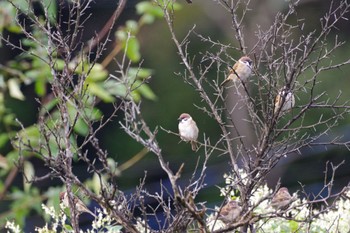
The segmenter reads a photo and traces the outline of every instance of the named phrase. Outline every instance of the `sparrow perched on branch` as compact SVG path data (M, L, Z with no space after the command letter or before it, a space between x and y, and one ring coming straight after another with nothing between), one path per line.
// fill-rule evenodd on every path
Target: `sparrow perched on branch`
M227 204L223 206L218 214L218 219L225 223L225 224L229 224L235 221L239 216L241 212L241 208L238 203L238 202L234 200L230 200Z
M275 114L279 112L278 111L282 112L287 111L293 108L295 104L295 98L293 93L285 85L279 92L275 99L275 102L274 107L275 105L274 112ZM283 102L283 107L282 105Z
M192 150L195 151L197 150L197 143L196 143L198 136L199 131L195 121L194 121L190 115L186 113L182 113L178 119L179 121L178 127L180 136L182 140L187 142L188 140L191 144Z
M95 217L95 218L97 217L93 212L89 210L86 206L78 197L74 196L73 197L73 201L75 205L75 209L76 209L78 215L82 214L84 212L88 213ZM59 194L60 201L64 206L69 207L69 202L68 195L66 191L64 191Z
M282 209L280 210L286 209L292 200L292 197L289 192L287 188L285 187L281 187L274 196L271 201L271 206L275 209Z
M249 57L245 56L243 56L234 64L228 76L221 84L221 86L225 85L227 82L232 81L235 83L238 82L246 82L247 79L251 76L252 72L252 61Z

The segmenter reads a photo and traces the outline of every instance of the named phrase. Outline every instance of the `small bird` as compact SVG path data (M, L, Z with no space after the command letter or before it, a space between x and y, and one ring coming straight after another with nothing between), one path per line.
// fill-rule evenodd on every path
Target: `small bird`
M78 197L74 196L73 195L74 200L73 201L75 205L75 208L78 214L79 215L85 212L90 214L96 218L98 217L93 213L93 212L89 210L86 206ZM66 191L62 191L59 196L61 203L63 203L64 206L69 207L69 202L68 195Z
M278 111L282 112L290 110L294 107L295 103L295 98L293 93L285 86L279 91L279 92L275 99L274 107L275 105L274 112L275 114L279 112ZM283 101L283 105L282 107L282 103Z
M271 205L275 210L282 209L280 210L286 209L292 200L292 198L287 188L285 187L281 187L274 196L271 201Z
M251 76L252 72L252 61L249 57L245 56L243 56L234 64L228 76L221 84L221 86L225 85L227 82L232 81L235 83L238 81L241 82L246 82L247 79Z
M182 113L178 119L179 121L178 127L180 136L183 141L190 141L193 152L197 150L197 143L196 143L198 136L199 131L195 121L192 118L188 113Z
M225 224L229 224L235 221L239 216L241 212L241 208L238 203L238 202L234 200L230 200L227 204L222 207L218 215L218 219L225 223Z

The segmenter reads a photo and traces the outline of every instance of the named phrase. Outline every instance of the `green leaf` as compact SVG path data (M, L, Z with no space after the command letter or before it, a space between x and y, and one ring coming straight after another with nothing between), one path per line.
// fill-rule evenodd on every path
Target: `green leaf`
M141 15L142 14L149 14L153 16L158 18L162 18L164 14L161 8L155 5L148 1L144 1L139 3L136 5L136 10L137 14Z
M78 118L75 125L74 126L74 131L80 135L82 136L86 136L89 132L89 128L85 121L81 118Z
M121 29L122 30L117 30L115 34L116 38L120 41L126 41L128 37L128 33L125 31Z
M149 78L147 77L150 77L152 75L153 71L152 69L140 68L133 68L135 67L128 69L127 76L130 77Z
M97 63L96 63L91 70L89 74L86 79L86 81L90 83L93 82L103 81L108 77L108 73L101 64Z
M18 124L15 119L16 119L16 115L13 113L9 114L6 114L3 119L4 124L7 126L18 126Z
M137 62L139 61L141 57L140 52L140 46L139 42L137 38L133 36L131 36L127 42L127 44L125 46L126 50L126 54L129 59L133 62Z
M135 91L134 90L131 94L132 98L135 102L139 102L141 99L141 97L139 93Z
M40 111L40 115L43 115L50 111L57 105L58 101L58 99L54 98L44 104Z
M99 109L95 108L85 108L84 111L85 116L91 121L95 121L101 119L102 115L102 113Z
M297 231L299 227L299 225L296 221L290 220L289 223L290 228L291 232L297 232Z
M136 35L139 28L138 23L136 21L132 20L128 20L127 22L126 20L126 31L131 33L131 35Z
M21 140L25 143L30 143L30 146L33 147L37 147L39 144L40 136L40 132L37 126L35 125L33 125L21 130L18 134L18 140L14 141L15 145L15 147L19 147L19 141Z
M108 103L109 102L113 102L115 99L112 95L108 93L104 87L99 84L95 83L90 83L88 86L88 91L92 94L98 97L103 100L103 101Z
M127 89L125 85L125 84L118 82L114 80L110 79L104 83L104 87L108 93L109 93L116 96L122 97L126 97L127 93Z
M9 141L9 137L7 133L3 133L1 134L0 135L0 148L3 148Z
M14 5L22 11L25 12L27 12L30 8L29 2L26 0L15 0L13 1L12 1Z
M69 224L64 224L63 226L65 230L70 231L68 232L72 231L73 233L73 229L72 226L68 225Z
M139 87L135 90L137 91L144 97L147 99L152 100L156 100L157 98L157 97L154 93L150 88L149 86L145 84L141 84L141 82L140 81L136 81L134 85L134 86Z
M93 189L95 193L100 193L101 191L101 180L99 180L102 178L103 179L102 184L107 184L106 180L104 176L101 176L101 178L100 177L97 173L94 173L92 180L92 189Z
M23 170L25 177L29 180L31 180L35 175L34 167L33 167L32 163L28 161L24 161L23 166L24 169ZM31 182L27 182L27 180L25 179L23 179L24 192L29 193L30 188L31 186Z
M26 98L24 96L20 89L20 83L18 79L12 78L8 80L8 84L9 92L10 96L16 99L23 100Z
M42 0L41 2L45 8L46 8L48 12L48 16L51 23L54 23L56 20L57 8L57 4L55 0Z
M43 78L38 78L35 83L35 91L37 95L41 97L45 95L47 90L46 89L46 84L47 84L46 80L42 79Z
M59 70L63 70L65 66L65 62L61 59L58 59L56 60L54 65L55 69Z
M124 228L123 227L119 225L115 225L117 226L107 226L106 229L107 229L109 233L118 233L123 231L120 231Z
M143 24L151 24L155 21L155 17L153 15L149 14L144 14L140 19L140 23Z

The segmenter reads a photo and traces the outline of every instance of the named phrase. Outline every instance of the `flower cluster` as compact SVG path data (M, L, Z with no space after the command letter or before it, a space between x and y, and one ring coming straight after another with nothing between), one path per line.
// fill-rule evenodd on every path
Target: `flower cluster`
M46 215L50 216L50 224L46 223L44 227L36 227L35 231L39 233L60 232L58 231L65 232L74 232L72 227L67 222L68 217L63 210L64 206L60 203L60 211L57 213L53 207L49 207L43 204L42 203L42 208ZM89 233L106 232L117 233L122 232L122 226L115 224L113 220L107 213L106 211L97 208L97 218L93 220L91 229L84 231L80 230L80 233ZM11 232L15 233L19 233L23 232L18 225L13 222L8 221L5 227Z
M249 200L249 209L255 218L254 224L254 228L257 233L270 232L282 232L287 233L292 232L329 233L346 233L350 232L350 191L345 192L345 198L340 198L334 201L331 207L326 208L320 212L320 210L310 208L310 203L307 199L298 197L297 193L293 193L290 205L283 211L274 209L271 205L271 201L273 190L269 189L265 183L254 190ZM236 175L225 175L226 186L220 189L220 194L230 199L239 200L235 187L238 181ZM216 212L208 216L207 221L208 229L213 230L223 229L223 228L227 227L224 223L217 219L217 213L220 207L216 207ZM240 177L246 177L244 172L240 171ZM241 182L245 183L245 178Z

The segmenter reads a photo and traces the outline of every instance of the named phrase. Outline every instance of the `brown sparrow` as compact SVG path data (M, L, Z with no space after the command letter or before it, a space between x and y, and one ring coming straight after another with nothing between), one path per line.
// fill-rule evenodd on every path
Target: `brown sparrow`
M86 206L78 197L74 196L73 195L74 200L73 201L75 205L75 208L78 214L79 215L85 212L90 214L96 218L97 217L93 212L89 210ZM68 195L66 191L64 191L60 193L59 197L61 202L65 207L69 207L69 204Z
M252 72L252 61L249 57L245 56L243 56L234 64L228 76L221 84L221 86L225 85L227 82L232 81L235 83L240 80L240 82L244 82L251 76Z
M193 152L197 150L197 143L196 143L198 136L199 131L195 121L194 121L190 115L186 113L182 113L178 119L179 121L178 127L180 136L183 141L190 141L192 148Z
M287 111L293 108L295 104L295 99L294 95L287 87L283 87L279 92L275 99L275 105L274 112L275 114L279 112L279 111L282 112ZM282 103L283 101L283 105L282 107Z
M225 223L225 224L229 224L235 221L239 216L241 212L241 208L238 204L238 202L234 200L230 200L227 204L222 207L218 215L218 219Z
M281 187L274 196L271 201L271 206L275 209L286 209L292 200L292 198L287 188L285 187Z

